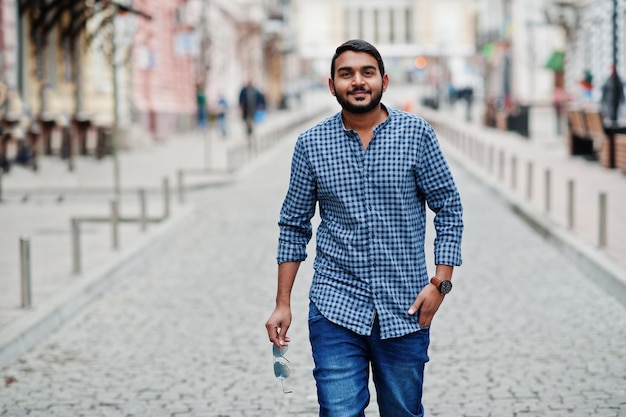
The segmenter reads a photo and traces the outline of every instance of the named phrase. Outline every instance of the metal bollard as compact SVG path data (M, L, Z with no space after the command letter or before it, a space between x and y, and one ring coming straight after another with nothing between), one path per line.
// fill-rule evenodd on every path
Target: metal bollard
M20 237L20 255L21 277L21 308L30 308L32 305L31 280L31 269L30 246L30 240L26 237Z
M119 202L116 200L111 200L111 216L112 238L112 248L116 250L119 249Z
M567 225L569 229L573 229L574 225L574 207L575 187L574 180L570 179L567 186Z
M178 186L178 196L179 204L184 204L185 199L184 178L184 173L181 169L177 172Z
M505 155L504 150L500 150L499 155L499 171L498 178L502 181L504 180L505 160Z
M533 189L532 185L533 179L533 162L531 161L527 163L527 181L526 196L528 200L532 200L532 193Z
M165 219L169 217L170 213L170 194L169 179L164 177L163 182L163 197L164 207L163 218Z
M480 165L483 166L484 166L485 162L485 144L481 142L480 147Z
M208 172L211 168L212 154L212 146L211 137L209 133L209 128L202 129L203 135L202 139L204 148L203 147L204 161L204 170Z
M229 147L226 152L226 172L232 172L233 162L233 157L234 149L233 149Z
M72 248L73 262L73 273L77 274L81 274L81 262L80 239L80 223L78 218L72 218L71 221Z
M547 213L549 213L551 208L551 200L550 202L551 196L551 173L549 169L546 169L545 174L544 181L545 179L545 195L544 208Z
M517 157L512 155L511 160L511 186L513 190L516 190L517 186Z
M607 197L606 193L602 192L599 195L599 204L598 239L598 245L601 249L607 246Z
M140 227L141 231L146 231L147 229L147 212L146 197L146 193L144 189L139 189L138 193L139 197L140 212L139 219Z

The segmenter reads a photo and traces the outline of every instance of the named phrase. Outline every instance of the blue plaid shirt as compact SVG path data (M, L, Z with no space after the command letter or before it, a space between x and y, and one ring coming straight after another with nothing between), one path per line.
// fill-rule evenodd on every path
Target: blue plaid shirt
M306 247L312 236L312 219L318 201L321 221L316 233L316 253L310 299L327 319L359 334L369 335L376 315L379 319L382 338L398 337L420 330L417 314L410 316L407 311L421 290L429 281L424 251L426 220L425 202L435 214L434 221L436 232L434 244L435 264L461 265L462 207L458 192L433 130L429 124L417 116L387 107L389 117L374 129L373 138L365 151L357 133L344 127L340 112L301 134L296 142L288 191L281 210L279 224L280 229L277 262L302 261L307 257Z

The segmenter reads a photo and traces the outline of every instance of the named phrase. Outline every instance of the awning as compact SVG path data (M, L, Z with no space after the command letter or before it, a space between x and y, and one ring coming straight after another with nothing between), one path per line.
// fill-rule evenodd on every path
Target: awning
M552 70L556 72L562 72L564 69L564 63L565 53L561 51L554 51L551 55L547 62L546 61L545 67Z

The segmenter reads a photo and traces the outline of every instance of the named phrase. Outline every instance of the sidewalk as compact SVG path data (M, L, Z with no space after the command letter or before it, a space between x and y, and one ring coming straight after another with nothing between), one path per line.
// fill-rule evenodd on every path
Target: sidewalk
M113 249L113 229L110 221L80 223L81 273L74 273L71 227L71 217L110 219L114 190L113 159L109 156L99 161L92 157L76 157L74 170L69 173L66 163L58 157L41 157L39 171L35 172L16 166L2 178L2 202L0 206L0 305L0 366L19 356L114 282L116 269L156 246L179 226L191 218L195 207L185 201L185 193L195 188L222 185L234 181L266 153L275 141L283 139L288 130L312 117L317 117L326 109L313 97L304 97L302 105L297 110L283 110L268 113L267 120L257 127L258 149L251 153L248 149L241 120L233 114L229 121L229 134L227 139L219 137L216 129L190 132L173 136L163 142L119 153L120 188L119 209L121 218L138 218L140 214L139 189L146 190L146 215L152 219L144 232L137 221L120 223L118 231L119 249ZM22 308L19 241L22 236L30 241L32 308ZM169 198L166 204L165 180L169 185Z
M565 128L561 137L556 134L555 115L550 107L535 107L530 114L530 138L526 139L517 134L483 126L481 122L482 107L475 106L471 123L465 120L464 107L459 105L453 108L443 106L439 111L419 107L418 112L436 128L445 153L502 196L518 214L527 220L537 231L569 253L579 266L587 271L588 275L626 304L626 217L623 212L626 207L626 174L605 168L597 162L569 155L566 145ZM606 197L606 216L600 215L601 193Z

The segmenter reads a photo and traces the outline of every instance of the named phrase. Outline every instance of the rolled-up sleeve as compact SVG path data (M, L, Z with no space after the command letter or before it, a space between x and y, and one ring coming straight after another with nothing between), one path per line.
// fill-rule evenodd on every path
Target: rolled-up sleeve
M311 220L315 213L315 207L317 199L316 182L311 166L307 159L304 139L301 135L296 143L291 166L291 175L287 194L283 203L278 224L280 229L278 247L277 262L304 261L307 256L306 247L312 236L312 227Z
M434 245L434 256L435 264L458 266L462 264L461 251L461 245L463 229L463 210L459 193L452 176L449 167L441 150L434 131L429 125L425 133L418 175L419 181L419 187L424 194L428 206L435 214L434 223L436 234Z

